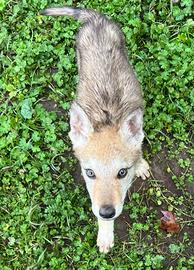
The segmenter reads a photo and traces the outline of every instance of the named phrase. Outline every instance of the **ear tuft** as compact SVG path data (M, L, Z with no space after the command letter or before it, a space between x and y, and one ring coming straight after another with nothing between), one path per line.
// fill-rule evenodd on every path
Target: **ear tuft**
M74 102L71 107L70 112L70 127L71 129L69 133L69 136L71 140L74 147L78 147L84 145L86 142L90 133L93 132L93 128L88 118L88 117L82 108L75 102Z
M143 111L139 108L137 109L131 113L129 115L124 121L122 125L121 124L120 132L122 136L126 141L131 143L135 145L133 146L141 145L144 136L143 131Z

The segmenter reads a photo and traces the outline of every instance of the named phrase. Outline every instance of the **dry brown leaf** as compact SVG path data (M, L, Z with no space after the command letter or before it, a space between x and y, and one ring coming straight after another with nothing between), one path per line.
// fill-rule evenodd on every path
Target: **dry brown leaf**
M174 233L178 233L180 230L180 225L176 223L176 217L172 212L168 211L161 211L163 215L163 218L162 216L161 221L160 228L168 232Z

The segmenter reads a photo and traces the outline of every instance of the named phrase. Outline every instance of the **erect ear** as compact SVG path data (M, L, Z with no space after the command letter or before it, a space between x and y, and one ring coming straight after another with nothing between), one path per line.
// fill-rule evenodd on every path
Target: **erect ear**
M123 122L120 129L120 133L124 140L135 146L137 146L141 145L142 142L144 137L143 130L143 111L139 108L130 113L129 115Z
M70 112L70 127L71 129L69 133L69 136L71 140L74 147L78 147L84 145L86 142L90 133L93 132L93 128L88 118L88 117L82 108L75 102L74 102L71 107Z

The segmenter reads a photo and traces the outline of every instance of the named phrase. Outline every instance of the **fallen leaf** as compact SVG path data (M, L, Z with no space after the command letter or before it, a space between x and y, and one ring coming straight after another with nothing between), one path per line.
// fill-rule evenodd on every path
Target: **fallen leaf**
M172 212L168 211L161 211L163 215L163 218L162 216L161 221L160 228L168 232L177 233L180 231L180 225L176 223L176 217Z

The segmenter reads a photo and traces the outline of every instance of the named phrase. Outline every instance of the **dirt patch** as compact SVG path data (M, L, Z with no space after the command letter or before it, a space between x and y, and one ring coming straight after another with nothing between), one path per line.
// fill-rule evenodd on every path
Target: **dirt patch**
M168 154L166 150L164 150L162 151L154 156L154 157L151 161L151 168L152 176L153 178L161 181L167 189L173 193L173 194L182 195L182 194L181 190L178 190L176 186L173 182L171 178L171 176L167 171L168 167L173 169L176 174L180 174L181 172L180 168L176 163L174 160L168 160L167 158Z
M58 115L57 116L61 117L60 116L68 115L66 114L69 113L62 108L60 107L59 106L55 101L46 99L42 99L40 102L40 105L41 103L43 107L49 112L54 112Z
M118 235L119 240L123 241L127 241L129 240L128 233L129 226L131 222L128 211L123 211L121 215L115 220L115 230L117 237Z

